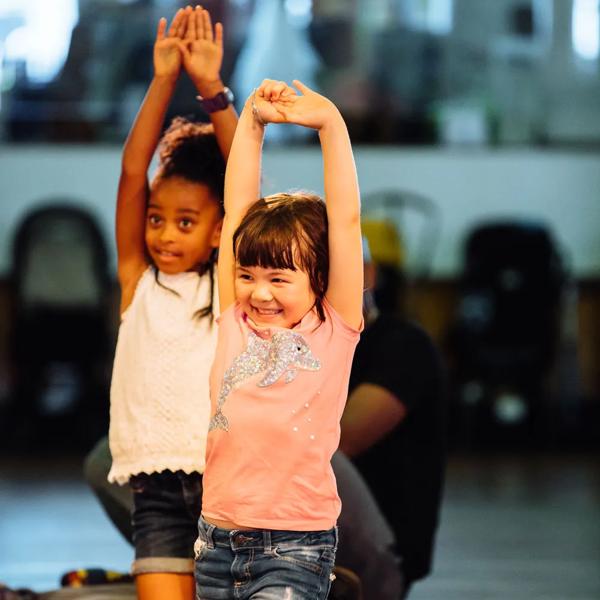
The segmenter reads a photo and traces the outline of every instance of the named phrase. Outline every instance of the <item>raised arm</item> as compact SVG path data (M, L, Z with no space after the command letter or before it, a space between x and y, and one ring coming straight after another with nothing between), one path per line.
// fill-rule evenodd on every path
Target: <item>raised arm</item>
M356 170L349 135L344 121L338 110L332 105L329 118L323 122L319 132L323 158L325 198L328 218L329 257L330 261L328 286L326 297L332 305L349 325L358 328L362 321L363 267L362 240L360 221L360 198ZM312 93L296 81L297 87L305 93Z
M222 312L235 301L234 283L235 263L232 242L234 233L250 206L259 198L262 144L264 139L264 126L254 118L252 108L252 95L246 102L239 119L227 163L224 194L225 214L219 247L218 274L220 308Z
M329 100L313 91L297 80L293 84L301 91L300 95L287 91L269 100L279 115L278 119L267 115L264 120L293 123L315 129L319 134L323 157L325 197L329 226L329 279L326 298L349 326L359 328L362 318L363 269L362 242L360 223L360 198L355 165L349 136L344 120L335 105Z
M198 6L189 15L187 28L182 49L182 54L184 67L198 91L199 95L204 98L213 98L224 91L225 87L221 79L220 72L223 56L223 28L221 23L216 23L214 28L208 11ZM216 138L224 158L228 159L238 119L233 105L229 104L227 108L210 113L209 116L214 127Z
M145 214L148 191L147 172L161 135L164 118L180 72L181 60L180 44L185 32L188 11L180 9L175 15L167 33L166 19L160 18L154 48L154 76L125 143L122 160L117 200L116 219L116 235L118 258L118 275L122 291L121 312L125 309L131 300L132 290L146 266L145 251Z

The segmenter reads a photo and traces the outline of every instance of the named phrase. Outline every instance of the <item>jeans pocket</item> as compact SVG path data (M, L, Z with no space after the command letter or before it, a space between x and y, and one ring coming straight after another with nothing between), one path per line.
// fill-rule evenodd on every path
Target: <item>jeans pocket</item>
M278 559L282 560L317 575L322 575L324 562L329 569L329 556L334 556L333 549L320 546L295 546L281 545L274 548L273 552L273 556Z
M194 544L194 557L195 561L200 561L203 557L207 548L207 542L200 537L198 537Z

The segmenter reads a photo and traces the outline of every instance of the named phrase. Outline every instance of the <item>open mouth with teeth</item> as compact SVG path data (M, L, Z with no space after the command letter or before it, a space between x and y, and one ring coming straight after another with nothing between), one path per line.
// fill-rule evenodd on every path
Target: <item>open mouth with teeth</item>
M164 250L155 249L155 254L161 258L162 259L169 259L178 258L182 255L180 253Z
M283 310L281 309L269 308L263 308L252 305L252 308L255 313L261 316L265 316L265 317L278 315L279 314L283 312Z

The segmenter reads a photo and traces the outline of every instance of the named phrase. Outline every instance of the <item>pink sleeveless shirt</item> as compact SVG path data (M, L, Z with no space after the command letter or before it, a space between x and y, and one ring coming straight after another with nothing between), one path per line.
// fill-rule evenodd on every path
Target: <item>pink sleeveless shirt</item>
M228 521L251 528L305 531L327 530L335 525L341 506L330 461L339 444L340 428L339 423L346 400L352 359L361 332L346 325L330 304L324 301L325 321L321 323L315 311L310 311L294 329L254 328L236 303L218 318L219 327L217 350L210 378L211 412L203 487L203 516Z

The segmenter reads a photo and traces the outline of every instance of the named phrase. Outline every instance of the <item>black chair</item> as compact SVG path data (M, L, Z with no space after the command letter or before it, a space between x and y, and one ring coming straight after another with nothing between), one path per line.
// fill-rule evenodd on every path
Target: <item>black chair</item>
M108 257L105 241L93 216L76 205L54 202L32 210L19 225L13 243L13 263L10 281L12 324L9 350L13 373L12 400L3 421L8 430L2 437L15 443L69 445L80 442L86 448L106 430L108 417L108 388L111 348L111 314L112 284L108 269Z
M450 337L450 352L452 357L455 388L454 417L455 433L469 441L501 438L508 431L521 432L514 437L533 441L532 433L544 422L544 382L555 361L560 335L561 298L565 281L565 270L559 252L550 232L543 224L523 221L486 222L474 228L468 236L466 242L458 312Z

